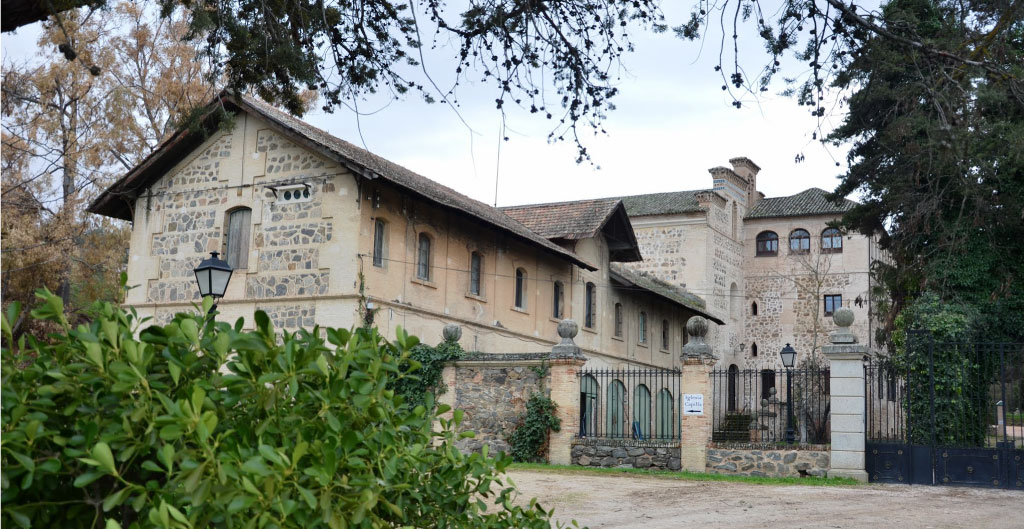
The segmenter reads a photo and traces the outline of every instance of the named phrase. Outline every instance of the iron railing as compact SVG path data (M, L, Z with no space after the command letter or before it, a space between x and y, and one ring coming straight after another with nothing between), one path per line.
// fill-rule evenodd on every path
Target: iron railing
M680 439L681 371L669 369L641 369L625 370L608 369L604 370L585 370L578 373L580 392L580 427L577 434L578 438L603 439L627 439L635 441L674 441Z
M872 441L887 442L904 442L907 438L906 426L907 422L906 412L907 394L905 374L893 366L892 362L881 362L872 356L865 361L865 402L867 439Z
M721 444L781 444L789 442L804 444L830 444L830 406L829 389L830 373L828 369L808 368L788 370L741 370L732 368L723 370L715 370L711 372L712 394L714 404L712 441ZM787 397L787 383L793 398ZM792 422L788 419L791 410Z

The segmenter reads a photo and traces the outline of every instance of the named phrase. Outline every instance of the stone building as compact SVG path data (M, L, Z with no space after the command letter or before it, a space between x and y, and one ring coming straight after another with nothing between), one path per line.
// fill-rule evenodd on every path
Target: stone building
M561 319L574 318L582 329L576 342L595 363L672 367L677 364L687 319L699 314L721 322L696 295L624 265L640 260L640 246L620 200L577 204L543 217L521 208L507 213L467 197L250 98L223 93L217 102L235 114L230 128L217 128L209 121L205 132L181 130L95 200L89 211L133 222L128 268L130 290L125 303L162 323L199 300L192 269L211 251L220 251L235 270L225 296L218 304L224 320L232 321L264 309L278 328L322 326L350 327L371 319L388 337L400 326L430 343L439 339L443 325L455 322L463 327L462 346L472 351L511 353L549 351L557 341L556 326ZM623 327L625 322L642 322L641 327ZM531 218L549 218L551 222L533 222Z
M505 211L536 211L566 209L578 204L621 201L627 213L643 259L622 263L622 268L647 274L707 300L707 310L726 323L712 328L708 339L719 359L718 368L773 369L781 367L778 352L788 342L798 350L800 363L821 359L820 350L833 326L830 317L833 309L846 305L858 314L854 330L861 343L871 346L873 335L870 265L879 255L874 241L857 234L843 233L829 226L855 203L846 199L841 205L825 200L826 192L815 187L788 197L766 198L757 189L758 165L743 157L730 159L731 168L717 167L710 170L712 187L708 189L627 196L601 201L587 201L509 208ZM625 326L635 328L639 322L630 321Z

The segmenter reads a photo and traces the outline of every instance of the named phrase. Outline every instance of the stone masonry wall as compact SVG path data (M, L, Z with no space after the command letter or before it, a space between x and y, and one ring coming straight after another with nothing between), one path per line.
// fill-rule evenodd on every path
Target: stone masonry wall
M579 443L572 446L571 459L572 465L612 468L648 468L670 470L679 470L681 466L679 444L673 444L645 446L630 446L631 442L617 442L613 440L596 440L591 443Z
M809 476L826 477L830 467L830 453L826 450L758 450L715 448L709 447L707 451L707 462L706 471L712 473L770 477L798 477Z
M519 424L526 411L526 403L533 392L541 391L541 381L536 371L527 366L507 366L456 366L454 387L446 389L455 393L454 408L465 410L461 429L475 431L475 437L458 440L455 445L464 452L477 452L486 444L492 454L501 451L508 453L510 449L507 439Z

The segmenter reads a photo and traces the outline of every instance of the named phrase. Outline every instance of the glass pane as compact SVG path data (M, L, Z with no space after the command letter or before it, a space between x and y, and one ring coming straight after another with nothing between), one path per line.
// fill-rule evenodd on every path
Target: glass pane
M226 290L228 282L231 276L231 272L222 270L211 270L211 294L215 296L222 296Z
M197 271L195 273L199 287L200 295L204 297L210 294L210 269L205 270Z

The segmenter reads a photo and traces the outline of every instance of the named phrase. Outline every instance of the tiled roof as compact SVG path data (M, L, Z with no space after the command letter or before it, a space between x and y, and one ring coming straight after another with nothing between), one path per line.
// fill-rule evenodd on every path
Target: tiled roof
M627 210L628 215L632 217L641 216L688 213L701 211L696 195L702 192L708 192L712 190L692 190L687 191L656 193L620 197Z
M799 216L822 215L831 214L840 215L853 208L857 203L847 199L838 204L828 201L826 197L827 192L819 188L809 188L809 189L788 197L763 198L744 218L749 219Z
M353 172L370 179L380 178L419 195L438 204L467 214L570 261L586 269L595 270L594 266L573 253L532 232L520 223L493 207L471 198L334 136L303 121L254 98L223 92L219 99L260 116L297 136L301 145L321 151L325 151ZM153 165L151 159L160 157L164 148L180 140L184 131L180 131L146 160L101 194L90 206L89 210L95 213L107 214L115 208L112 203L130 191L137 193L157 179L159 174L140 174ZM134 186L132 180L137 176L141 181Z
M684 307L722 326L725 322L706 311L706 303L702 298L643 272L639 272L617 263L610 263L610 271L613 279L649 291Z
M616 199L596 199L569 202L503 207L499 210L515 219L534 232L548 239L556 238L573 240L591 238L597 235L615 211L620 201Z

